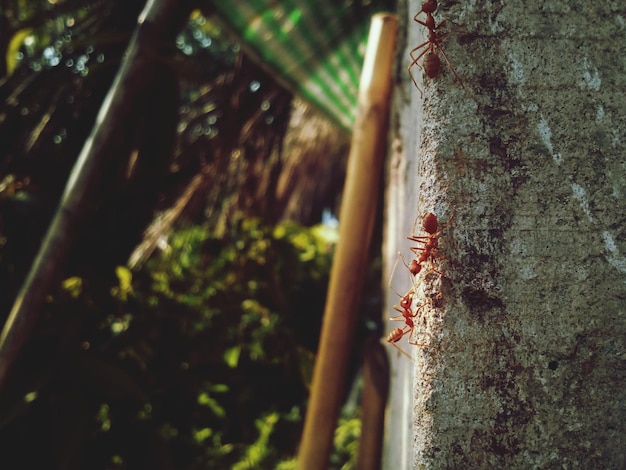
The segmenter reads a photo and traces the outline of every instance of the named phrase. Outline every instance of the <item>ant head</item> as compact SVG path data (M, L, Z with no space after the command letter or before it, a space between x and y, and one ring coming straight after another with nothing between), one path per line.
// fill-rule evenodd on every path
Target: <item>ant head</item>
M400 307L404 309L410 309L412 303L413 297L413 289L406 294L406 295L402 297L399 303Z
M427 0L423 3L422 7L422 11L428 14L432 14L437 8L437 1L435 0Z
M413 259L409 265L409 270L411 273L411 274L415 276L416 275L421 271L421 264L415 259Z

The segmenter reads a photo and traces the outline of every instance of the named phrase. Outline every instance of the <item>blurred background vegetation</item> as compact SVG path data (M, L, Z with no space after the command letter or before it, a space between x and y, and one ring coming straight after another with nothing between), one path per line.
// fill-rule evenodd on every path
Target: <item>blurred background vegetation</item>
M94 206L66 263L63 283L51 296L0 402L0 459L13 469L258 468L294 468L336 233L332 223L341 194L348 137L279 84L271 75L248 59L212 19L210 8L199 3L173 44L158 52L163 73L144 79L156 87L135 127L124 129L115 150L124 154L123 164L107 177L107 186ZM135 0L54 1L0 0L0 319L4 322L57 206L72 167L93 126L97 112L113 80L144 2ZM338 427L333 468L351 468L359 432L358 408L351 401ZM377 264L367 280L369 296L362 309L351 375L357 376L360 346L368 331L377 334L380 299Z

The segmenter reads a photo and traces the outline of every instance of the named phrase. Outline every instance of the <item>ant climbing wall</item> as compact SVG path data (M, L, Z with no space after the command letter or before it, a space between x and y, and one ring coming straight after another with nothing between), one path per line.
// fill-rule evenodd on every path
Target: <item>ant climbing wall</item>
M551 2L485 2L412 0L404 13L404 48L398 51L397 85L390 143L386 198L385 271L388 299L384 318L389 319L384 337L392 369L384 468L624 468L623 442L626 437L626 273L626 99L623 70L626 66L626 3L555 0Z

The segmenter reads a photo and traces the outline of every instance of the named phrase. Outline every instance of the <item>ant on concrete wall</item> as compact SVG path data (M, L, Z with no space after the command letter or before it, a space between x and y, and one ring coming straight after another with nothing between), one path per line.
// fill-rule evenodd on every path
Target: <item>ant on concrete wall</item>
M413 234L407 237L408 240L415 242L424 246L418 246L410 247L410 250L415 254L417 258L413 260L407 266L412 275L416 275L421 271L423 262L430 260L432 264L435 258L441 258L438 251L438 236L440 232L438 220L434 213L429 213L424 216L422 223L422 229L429 235L423 236L418 236L414 235L415 231L415 226L417 219L413 229ZM435 269L433 269L434 272L441 273Z
M410 336L414 329L414 319L420 311L423 306L419 306L415 312L411 309L414 296L417 287L415 284L403 297L391 287L391 281L396 268L398 260L396 260L389 282L389 287L400 297L400 301L392 307L401 314L390 318L393 321L404 321L405 325L401 327L394 328L387 336L386 341L407 357L411 358L411 356L397 344L405 335L409 335L408 343L418 346L426 346L426 345L411 341Z
M422 306L418 307L414 313L411 309L412 300L415 288L414 286L405 296L403 296L398 304L394 305L394 309L400 312L402 314L389 318L393 321L405 321L405 326L394 328L389 334L385 340L407 357L411 358L411 356L397 344L406 334L409 334L409 343L418 346L427 346L411 341L410 336L414 329L414 319L418 314Z
M391 344L408 358L412 357L397 344L405 335L409 335L409 344L425 347L430 345L416 342L410 338L415 326L415 319L419 314L424 304L417 307L415 311L411 310L418 285L415 281L415 276L422 271L423 264L427 261L431 261L431 272L436 272L442 276L446 276L432 266L435 259L443 259L438 250L439 235L442 229L435 214L429 212L422 219L422 230L428 235L414 235L418 219L416 218L411 235L407 239L418 244L409 249L417 256L408 264L403 255L399 253L393 268L388 285L401 300L392 307L400 314L389 319L393 321L403 321L405 325L393 329L387 336L386 341ZM413 287L403 296L392 287L392 280L400 258L410 274ZM442 297L440 292L435 298L440 306ZM450 222L451 218L446 224Z
M413 20L418 23L424 26L428 29L428 40L412 49L410 55L412 61L408 68L408 71L412 79L414 84L422 96L424 96L412 72L412 68L415 66L421 67L418 62L424 56L421 68L429 78L435 78L439 73L441 69L441 61L438 52L440 52L454 76L462 88L465 88L461 80L447 56L442 46L443 39L449 35L458 31L452 30L442 33L437 32L448 20L444 20L437 25L433 16L433 14L437 8L437 0L426 0L422 5L421 10L414 16ZM424 21L417 18L421 13L425 13L426 17ZM416 57L415 55L421 48L425 49Z

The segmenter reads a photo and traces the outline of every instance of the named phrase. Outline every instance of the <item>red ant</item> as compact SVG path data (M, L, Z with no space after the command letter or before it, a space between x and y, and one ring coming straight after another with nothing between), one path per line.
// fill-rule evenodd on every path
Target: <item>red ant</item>
M409 354L397 345L396 343L401 340L403 336L412 332L414 328L414 323L413 318L415 318L421 308L421 305L414 314L411 309L413 298L416 287L415 285L403 296L396 292L397 295L401 298L399 302L393 306L393 309L401 314L390 318L393 321L405 321L405 326L394 328L389 334L386 339L386 341L393 345L399 351L407 357L412 358ZM389 286L391 289L391 281L397 265L397 259L389 282ZM417 346L426 346L426 345L413 342L412 343L409 338L409 344L413 344Z
M387 337L386 340L388 342L406 356L412 358L409 354L401 348L396 343L401 340L404 335L408 334L410 335L414 329L414 323L413 319L419 311L420 307L414 315L410 310L406 311L401 315L389 318L390 320L397 321L405 321L405 325L402 327L398 327L392 330ZM413 342L409 337L408 343L417 346L429 346L426 344Z
M438 219L433 213L429 213L424 216L422 224L422 229L429 235L425 236L418 236L412 235L407 237L408 240L425 245L423 246L410 247L410 249L417 257L407 266L412 275L416 275L421 271L422 265L426 260L434 261L435 258L441 258L438 252L438 234L440 233ZM415 232L415 224L412 232ZM440 274L439 271L432 269Z
M450 34L458 32L453 30L441 34L437 34L436 30L440 29L448 20L444 20L437 25L433 16L434 11L437 9L437 0L426 0L422 5L421 10L414 16L413 20L418 23L424 26L428 29L428 40L409 51L412 61L408 68L408 71L416 87L422 96L422 91L417 84L417 82L411 70L415 65L419 66L418 61L424 56L422 67L424 71L429 78L435 78L439 73L441 69L441 61L436 51L442 52L441 53L454 76L463 89L465 88L461 80L447 56L442 46L443 39ZM425 21L418 20L418 17L422 12L426 14ZM413 55L422 48L426 48L416 57Z

